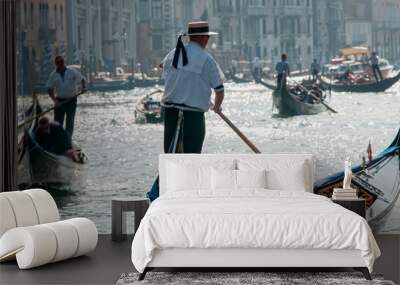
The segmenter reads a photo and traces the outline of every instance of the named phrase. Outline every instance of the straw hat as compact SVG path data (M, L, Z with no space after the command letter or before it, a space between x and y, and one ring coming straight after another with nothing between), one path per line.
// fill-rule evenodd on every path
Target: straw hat
M209 31L209 25L207 21L197 21L195 22L190 22L188 25L188 31L185 35L189 36L204 35L210 35L208 36L214 35L218 35L218 33Z

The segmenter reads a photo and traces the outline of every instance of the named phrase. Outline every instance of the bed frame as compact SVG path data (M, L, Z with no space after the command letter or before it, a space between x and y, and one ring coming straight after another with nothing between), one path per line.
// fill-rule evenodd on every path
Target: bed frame
M223 249L215 249L171 248L173 249L155 250L153 259L139 276L139 280L143 280L147 272L157 268L200 268L214 270L217 268L229 268L238 271L244 271L255 268L259 269L284 268L324 268L352 268L363 273L364 277L368 280L372 279L359 250L343 250L309 249L236 249L231 248Z

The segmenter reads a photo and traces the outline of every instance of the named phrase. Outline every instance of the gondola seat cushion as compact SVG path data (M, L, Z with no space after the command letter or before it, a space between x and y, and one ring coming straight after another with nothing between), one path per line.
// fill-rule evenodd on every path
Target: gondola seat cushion
M8 192L0 193L0 261L6 261L16 259L20 269L26 269L86 254L94 250L97 244L98 236L97 229L93 222L85 218L77 218L61 221L59 219L59 212L53 199L47 191L40 189L29 189L31 190Z

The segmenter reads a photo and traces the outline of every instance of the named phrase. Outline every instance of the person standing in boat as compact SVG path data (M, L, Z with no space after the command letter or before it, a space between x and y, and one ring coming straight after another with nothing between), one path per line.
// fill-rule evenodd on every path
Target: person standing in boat
M312 77L312 81L313 79L314 81L318 79L321 67L319 63L318 64L317 59L314 59L311 65L310 69Z
M383 80L383 78L382 74L380 70L379 63L379 55L378 57L377 52L373 51L370 58L372 70L377 83L380 80ZM377 72L379 75L379 80L378 79Z
M281 56L281 61L277 63L275 69L277 73L277 89L281 89L282 87L286 85L286 77L290 75L290 70L289 65L287 61L287 56L284 52Z
M77 104L77 100L76 96L79 88L84 92L86 89L86 83L85 79L79 71L73 68L69 68L65 65L64 58L59 55L55 57L55 64L56 68L50 75L46 85L50 97L53 101L55 106L54 113L54 120L58 122L62 127L64 124L64 117L66 122L66 130L72 138L74 127L74 123Z
M165 88L163 97L161 101L162 106L165 107L164 120L164 152L169 152L176 131L179 113L183 111L183 123L181 129L182 144L184 153L201 153L206 131L204 113L208 111L210 107L216 113L220 112L222 103L224 98L224 86L223 84L224 76L218 64L206 49L210 35L218 35L214 32L210 32L208 22L201 21L188 23L188 32L184 35L189 37L189 43L185 46L181 40L182 35L179 36L176 48L167 54L160 65L163 70L163 76L165 79ZM211 97L212 89L214 89L215 95L215 101L213 105L211 103Z

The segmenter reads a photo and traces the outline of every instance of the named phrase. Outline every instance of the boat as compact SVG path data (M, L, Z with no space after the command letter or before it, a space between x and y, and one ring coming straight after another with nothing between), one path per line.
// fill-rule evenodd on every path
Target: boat
M252 71L251 62L244 60L233 60L230 72L230 79L231 79L236 83L248 83L253 82L253 78Z
M233 74L232 77L233 82L240 84L241 83L249 83L253 82L252 79L249 78L244 76L243 74Z
M84 186L85 165L86 161L85 156L79 148L75 149L80 161L74 161L69 157L62 155L56 155L45 150L37 144L32 135L37 125L37 120L34 120L34 124L30 128L25 130L22 141L22 145L18 155L18 185L19 189L24 189L34 187L43 187L47 189L68 190L77 190ZM38 102L33 104L34 114L40 114L40 106Z
M25 132L32 132L37 123L37 119L34 118L42 112L36 96L34 94L31 106L19 116L18 123L18 137L17 158L18 172L17 183L25 189L30 185L31 179L31 174L29 170L29 161L28 159L29 155L27 154L28 148L26 148L24 143L25 139Z
M115 80L117 79L100 78L98 78L94 80L88 85L88 90L94 92L114 92L124 90L130 90L134 88L135 84L133 80L129 78L127 79Z
M366 165L358 165L353 167L352 187L358 190L358 196L365 199L367 208L366 217L369 223L375 228L379 228L379 226L395 205L399 198L400 192L400 128L393 142L387 148L377 155ZM314 186L314 193L330 197L332 196L333 188L341 188L343 185L344 172L339 172L316 182Z
M135 119L137 123L160 123L163 121L164 117L163 109L161 105L161 99L163 94L163 90L159 89L151 92L140 99L135 109Z
M262 77L261 75L255 72L252 73L255 83L258 83L266 87L271 90L276 90L277 86L276 87L276 82L274 81L263 78Z
M285 117L301 115L312 115L317 114L326 110L325 106L308 95L308 91L301 91L301 93L295 93L294 89L295 87L285 87L280 90L275 90L273 93L273 103L279 112L279 116Z
M135 87L141 88L150 87L158 85L163 85L164 83L164 79L160 78L136 78L136 76L133 80L133 83Z
M394 77L388 78L382 80L378 82L375 81L357 84L350 84L338 83L334 82L330 83L329 79L325 78L321 78L321 83L327 88L331 88L332 91L339 92L357 92L361 93L374 92L383 92L388 89L400 80L400 71Z

